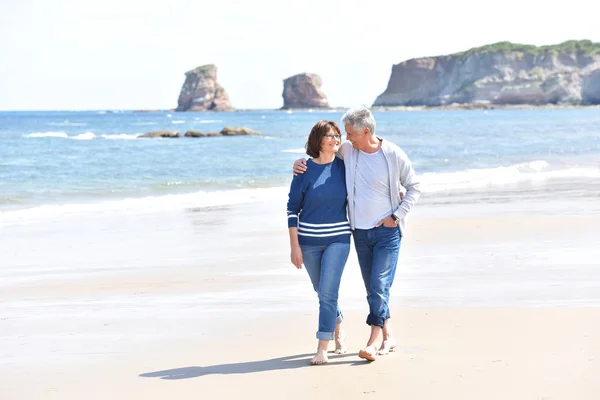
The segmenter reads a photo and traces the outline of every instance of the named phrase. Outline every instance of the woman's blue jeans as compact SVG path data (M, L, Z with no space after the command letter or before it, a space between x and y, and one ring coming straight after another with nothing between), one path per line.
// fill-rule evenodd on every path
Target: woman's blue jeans
M389 292L395 276L401 241L400 229L396 228L389 228L382 225L375 228L363 230L357 228L353 232L354 244L367 294L367 299L369 306L369 314L366 320L367 324L383 327L385 320L390 319L389 302Z
M338 295L342 275L349 253L350 247L350 243L340 243L336 242L328 245L301 245L303 260L304 265L308 273L314 288L318 295L319 301L319 316L318 331L316 335L317 339L322 340L333 340L336 324L342 322L343 317L338 305Z

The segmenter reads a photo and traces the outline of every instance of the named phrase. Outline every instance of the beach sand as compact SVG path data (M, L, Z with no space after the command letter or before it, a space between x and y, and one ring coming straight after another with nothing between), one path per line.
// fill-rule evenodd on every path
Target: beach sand
M0 399L245 399L364 398L403 399L598 399L600 395L600 252L600 213L593 199L568 201L556 206L532 201L504 204L436 205L421 203L411 216L408 232L403 240L398 273L391 293L392 319L399 345L398 351L369 364L356 356L367 339L366 302L355 254L351 252L342 283L340 302L344 311L349 353L331 357L328 366L309 366L316 342L317 301L305 272L295 270L289 262L283 195L269 202L132 215L75 215L70 218L3 225L0 265Z

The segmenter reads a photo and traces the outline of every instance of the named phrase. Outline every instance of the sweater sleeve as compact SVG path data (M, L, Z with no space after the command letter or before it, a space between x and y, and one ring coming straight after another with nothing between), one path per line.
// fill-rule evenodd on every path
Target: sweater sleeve
M304 197L304 180L305 174L301 174L294 177L291 183L287 206L288 228L294 227L298 227L298 222L299 214L302 208Z
M352 147L351 143L348 141L346 141L341 144L337 152L336 153L336 157L342 160L344 160L346 155L348 152Z
M402 219L405 215L409 213L418 200L421 194L421 187L419 179L412 166L412 164L406 155L402 152L398 158L399 177L401 186L405 188L406 192L404 197L395 213Z

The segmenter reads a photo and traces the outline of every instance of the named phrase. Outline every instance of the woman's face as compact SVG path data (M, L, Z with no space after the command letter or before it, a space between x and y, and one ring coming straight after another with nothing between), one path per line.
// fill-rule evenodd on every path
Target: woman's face
M341 137L338 133L331 129L330 129L328 133L322 137L320 151L323 152L334 153L338 151L341 143Z

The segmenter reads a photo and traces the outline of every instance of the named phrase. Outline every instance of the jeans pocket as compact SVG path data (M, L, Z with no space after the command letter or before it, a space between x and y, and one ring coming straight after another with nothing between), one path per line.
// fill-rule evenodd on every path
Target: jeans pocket
M398 226L390 227L388 227L382 224L381 226L380 224L380 228L382 228L390 230L394 229L398 229Z

